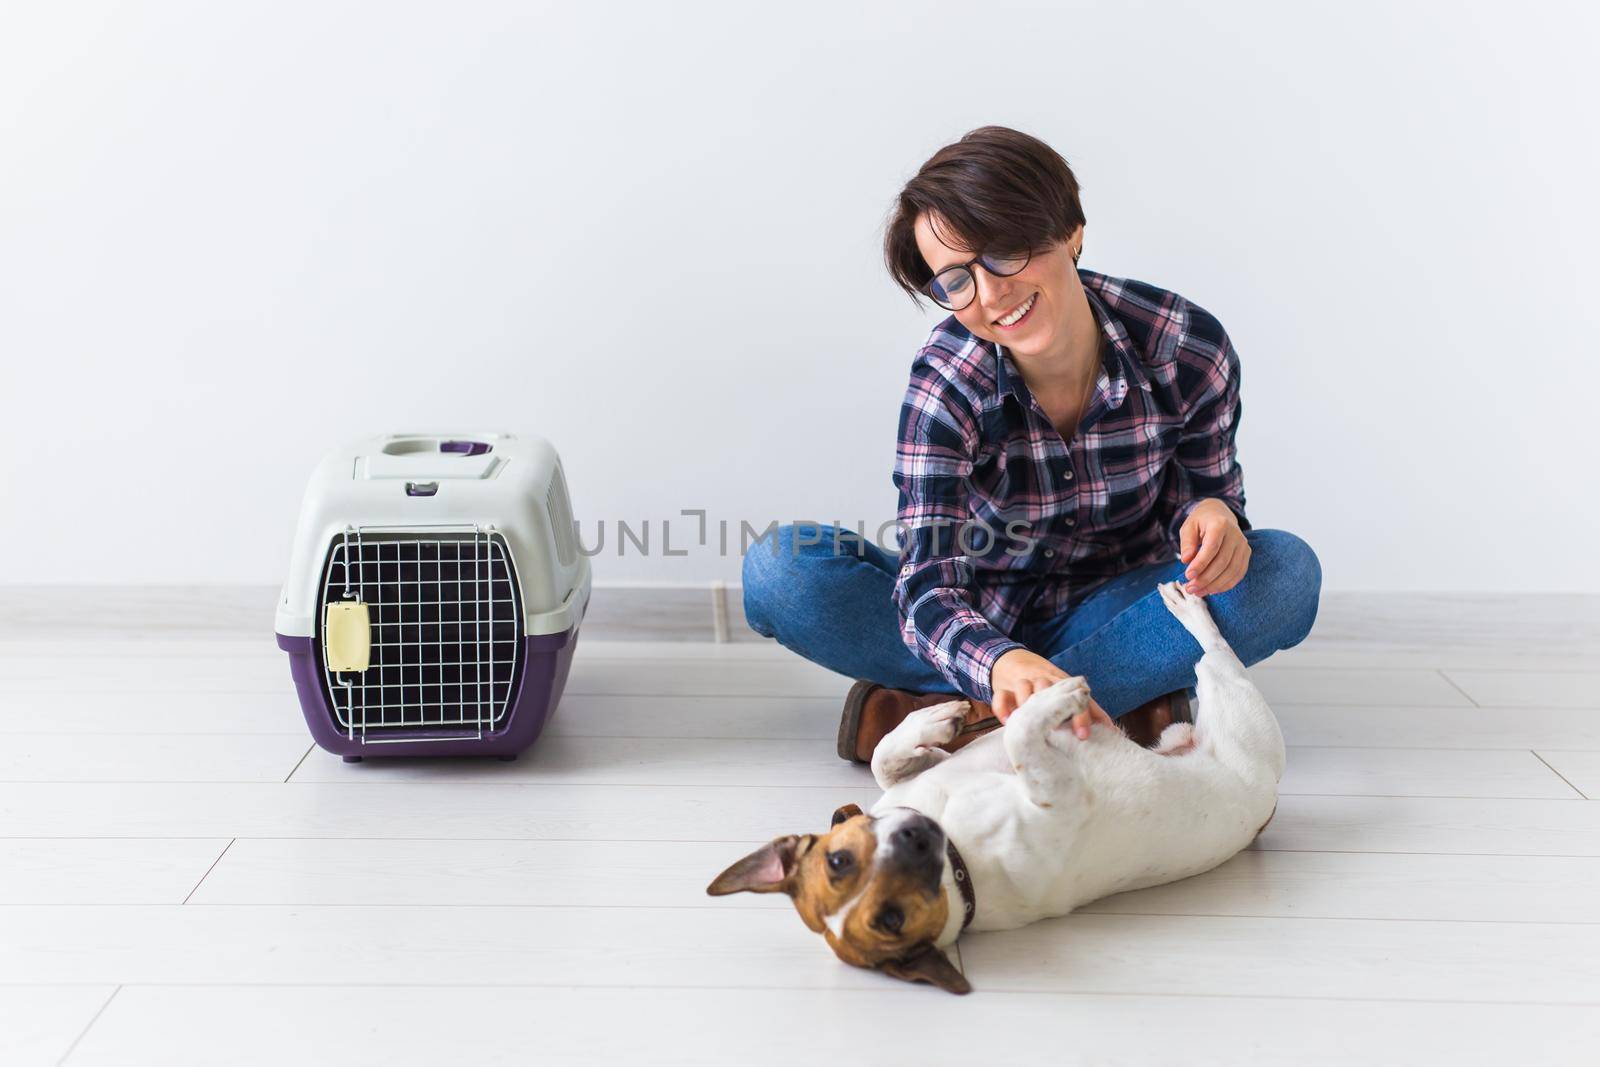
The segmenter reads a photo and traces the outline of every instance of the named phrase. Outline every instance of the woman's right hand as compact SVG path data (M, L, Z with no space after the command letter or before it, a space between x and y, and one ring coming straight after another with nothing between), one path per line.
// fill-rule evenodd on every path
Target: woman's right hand
M1049 660L1023 648L1016 648L1002 655L993 665L990 682L992 692L991 705L998 719L1004 724L1014 711L1035 692L1070 676ZM1073 732L1080 740L1087 739L1091 725L1096 722L1115 727L1114 723L1104 710L1091 698L1088 710L1074 717L1072 721Z

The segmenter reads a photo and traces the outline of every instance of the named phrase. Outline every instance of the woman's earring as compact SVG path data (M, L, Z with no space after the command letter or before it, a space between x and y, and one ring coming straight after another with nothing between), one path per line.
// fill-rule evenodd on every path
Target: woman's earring
M1082 249L1081 246L1073 252L1073 257L1075 265L1078 263L1081 256Z

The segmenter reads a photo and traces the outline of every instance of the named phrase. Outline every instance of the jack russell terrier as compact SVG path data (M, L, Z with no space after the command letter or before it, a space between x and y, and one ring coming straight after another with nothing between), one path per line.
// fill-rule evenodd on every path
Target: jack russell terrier
M780 837L725 870L708 886L708 894L784 892L805 922L844 962L965 994L972 987L943 952L964 930L1005 930L1060 915L1107 895L1170 882L1211 870L1248 846L1273 815L1286 753L1279 727L1268 705L1219 631L1206 605L1173 582L1158 587L1165 604L1200 645L1195 722L1168 726L1155 749L1141 748L1119 730L1098 725L1080 742L1065 725L1088 706L1089 687L1082 677L1069 677L1029 697L1004 726L952 754L937 747L954 739L967 705L959 700L915 711L876 746L870 768L885 793L867 815L852 803L835 811L830 832Z

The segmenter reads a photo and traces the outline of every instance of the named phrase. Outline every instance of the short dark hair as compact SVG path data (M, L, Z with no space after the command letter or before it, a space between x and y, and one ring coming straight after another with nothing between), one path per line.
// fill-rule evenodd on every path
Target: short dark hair
M1068 164L1052 147L1029 135L998 125L977 128L931 156L901 191L886 230L884 249L886 265L895 282L916 300L933 276L917 245L914 233L915 218L926 211L937 215L942 225L965 249L1000 254L1034 251L1066 238L1085 221L1079 197L1079 184Z

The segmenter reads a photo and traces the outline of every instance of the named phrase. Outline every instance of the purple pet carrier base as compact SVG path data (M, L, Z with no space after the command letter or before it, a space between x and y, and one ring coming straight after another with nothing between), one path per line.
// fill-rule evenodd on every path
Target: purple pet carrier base
M339 729L328 703L311 638L276 634L278 646L289 654L292 675L306 721L317 745L352 762L366 757L385 758L451 756L495 756L512 760L536 741L563 692L577 640L578 625L562 633L524 637L524 663L517 698L498 729L484 732L483 737L455 740L437 739L437 730L419 729L416 734L434 739L387 743L364 742L360 737L350 737ZM389 729L382 734L385 739L407 736Z

